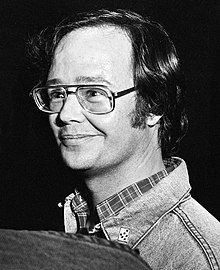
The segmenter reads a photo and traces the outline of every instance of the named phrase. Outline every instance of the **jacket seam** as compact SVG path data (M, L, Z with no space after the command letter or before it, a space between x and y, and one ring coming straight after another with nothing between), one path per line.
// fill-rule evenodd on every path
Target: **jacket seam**
M188 231L193 237L202 249L205 254L210 266L212 270L219 270L219 268L218 263L212 250L208 243L205 239L196 228L184 211L178 207L176 207L173 211L180 219Z
M106 230L105 229L105 228L102 222L101 223L101 228L107 240L111 240Z
M164 217L165 216L177 207L177 206L188 198L189 195L190 197L190 192L191 188L189 188L180 199L180 200L169 209L161 216L157 219L155 223L142 235L132 247L132 249L138 248L137 247L143 240L156 226Z

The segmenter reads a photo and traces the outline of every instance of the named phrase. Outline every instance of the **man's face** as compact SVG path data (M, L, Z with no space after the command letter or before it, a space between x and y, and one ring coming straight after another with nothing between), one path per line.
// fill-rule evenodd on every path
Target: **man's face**
M69 95L67 100L60 113L54 113L49 116L49 120L63 158L66 164L73 169L80 170L88 169L95 172L108 170L110 169L114 170L123 166L135 166L138 159L145 154L149 143L149 136L148 127L146 130L136 129L131 126L131 116L135 107L135 91L126 95L116 99L114 111L103 115L95 115L85 111L78 102L75 95ZM74 31L70 33L62 39L55 52L54 59L48 75L48 83L67 84L99 84L106 86L114 92L120 91L134 86L131 58L131 46L129 38L119 29L112 27L106 27L100 28L93 27Z

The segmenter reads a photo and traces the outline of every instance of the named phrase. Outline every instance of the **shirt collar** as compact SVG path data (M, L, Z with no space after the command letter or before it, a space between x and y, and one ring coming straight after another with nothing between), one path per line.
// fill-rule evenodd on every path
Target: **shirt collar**
M138 198L142 197L142 195L148 191L154 186L158 183L179 165L182 161L174 159L173 158L169 158L169 159L164 160L165 169L147 178L130 185L118 193L115 194L97 205L97 211L101 222L102 222L111 216L116 214L121 210L124 208L133 201L134 201Z
M107 239L111 239L113 241L117 241L125 243L135 249L139 244L163 218L165 219L168 214L181 203L191 197L189 193L191 189L189 182L188 174L186 165L183 160L175 158L177 162L176 165L179 164L175 170L170 171L170 173L160 181L152 188L130 204L125 207L115 215L110 217L103 222L102 225L103 230Z
M133 201L141 197L148 191L158 183L177 167L180 165L181 161L180 159L170 158L164 160L165 169L147 178L130 185L124 189L105 200L97 205L96 207L100 222L103 222L111 216L115 215ZM76 216L78 223L79 230L80 229L86 228L86 224L90 213L86 201L82 197L76 189L75 193L70 194L65 200L65 205L69 205L72 211Z

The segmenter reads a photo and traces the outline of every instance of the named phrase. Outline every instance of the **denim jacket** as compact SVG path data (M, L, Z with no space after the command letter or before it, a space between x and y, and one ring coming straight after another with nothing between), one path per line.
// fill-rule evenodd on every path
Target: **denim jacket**
M176 168L167 176L142 196L125 207L115 215L111 215L101 222L101 227L107 239L127 244L134 249L138 249L141 255L153 269L165 270L178 269L190 270L191 269L206 270L210 269L215 270L220 269L220 223L196 201L191 197L190 192L191 188L189 183L189 179L187 169L185 162L181 159L181 164ZM66 224L66 232L76 232L77 223L72 212L72 221ZM67 204L65 209L68 210Z

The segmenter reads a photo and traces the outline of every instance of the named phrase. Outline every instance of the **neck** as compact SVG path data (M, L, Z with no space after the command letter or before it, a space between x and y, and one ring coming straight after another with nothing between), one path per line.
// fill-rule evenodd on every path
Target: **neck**
M131 163L127 162L128 163L118 165L118 166L113 168L109 168L105 170L99 171L96 170L95 173L89 172L84 173L83 177L87 186L92 194L93 200L93 204L96 205L111 196L130 185L138 181L146 178L164 169L165 168L163 162L160 149L158 149L153 152L144 156L139 157L135 162Z

